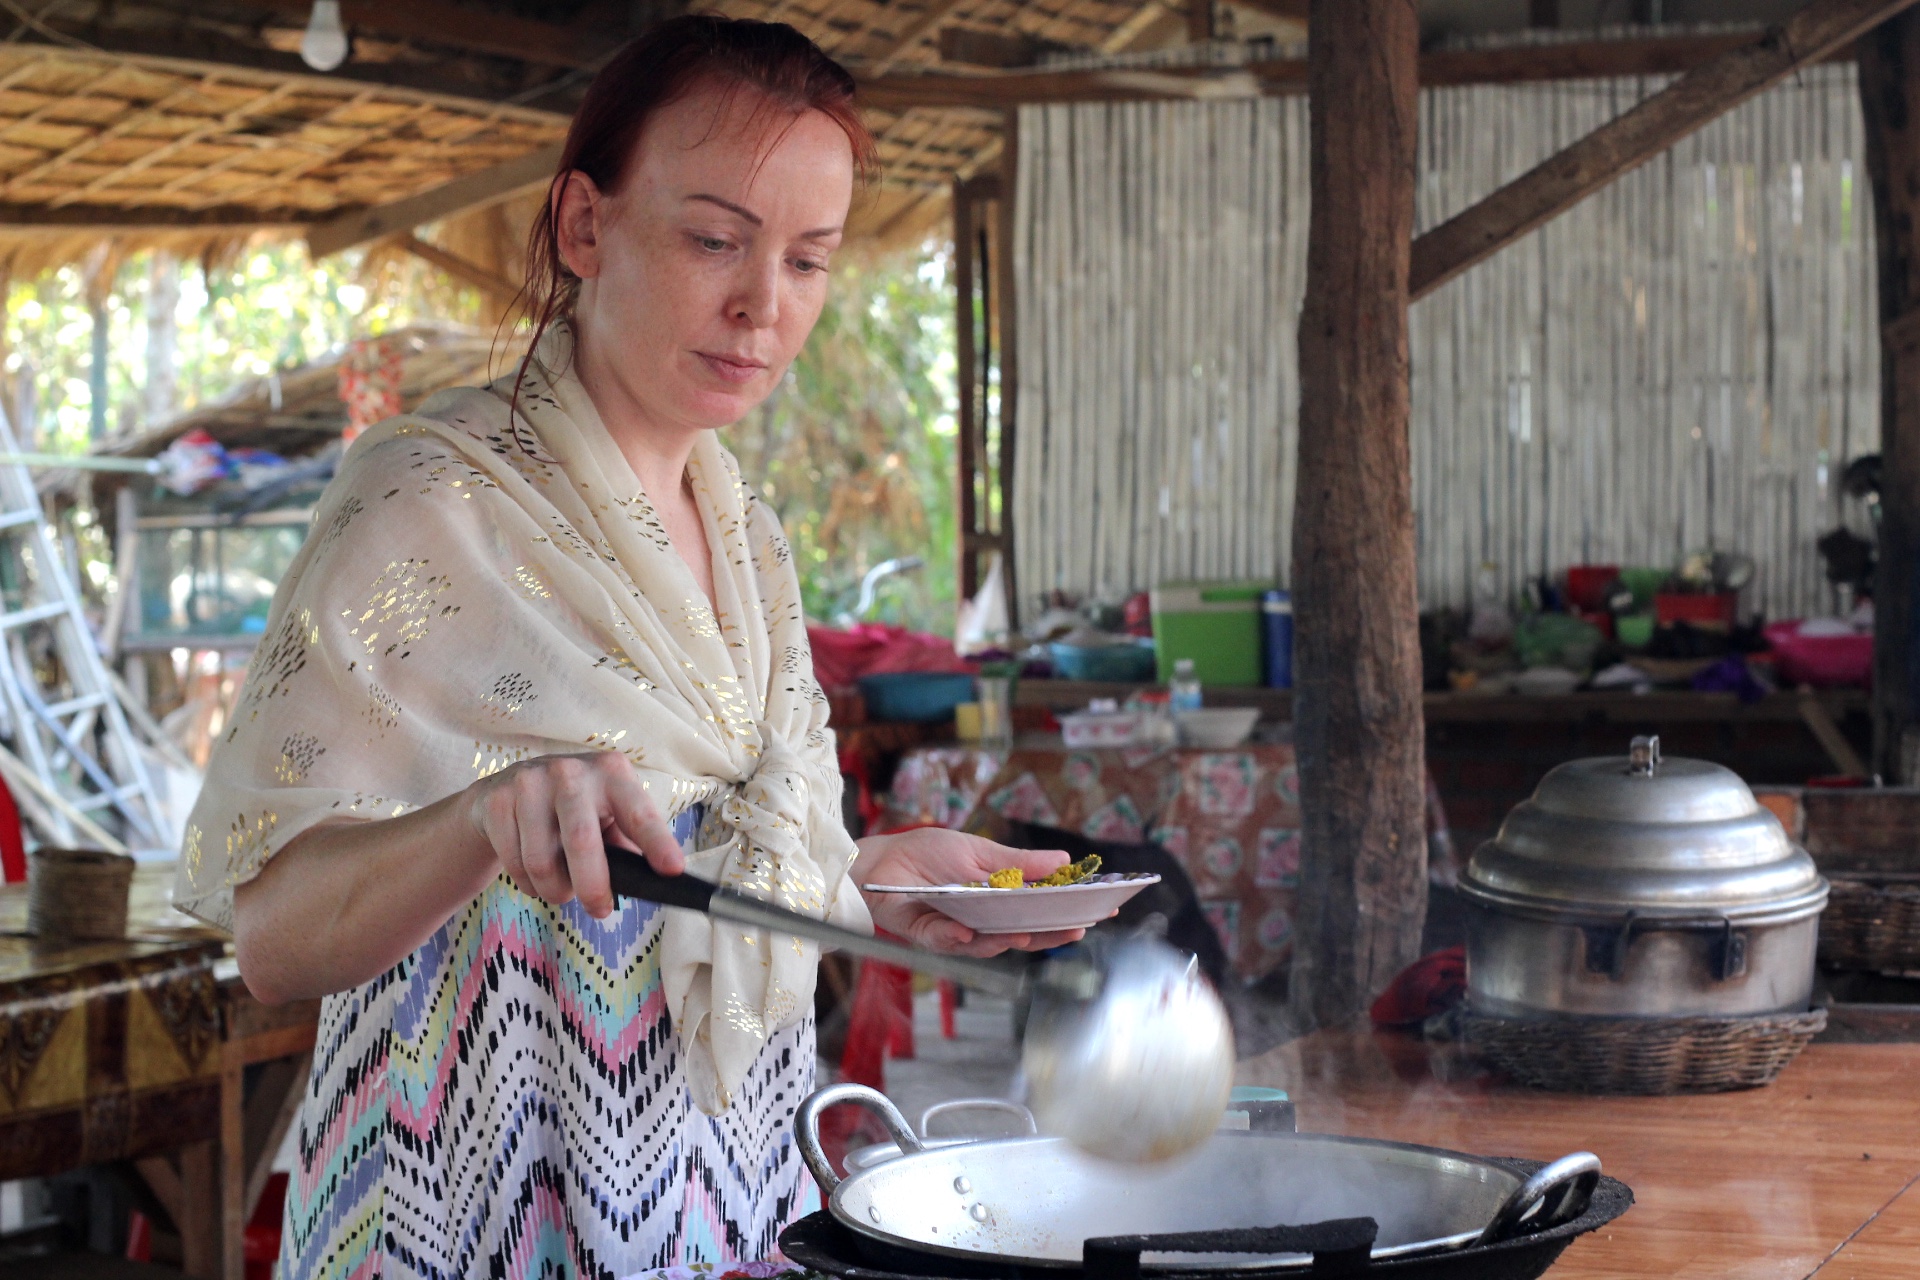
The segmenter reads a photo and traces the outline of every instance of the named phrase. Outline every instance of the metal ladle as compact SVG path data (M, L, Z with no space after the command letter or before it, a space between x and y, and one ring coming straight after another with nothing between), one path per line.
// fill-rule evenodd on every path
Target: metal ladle
M1198 1146L1216 1129L1229 1098L1235 1057L1231 1027L1224 1007L1191 958L1158 941L1138 937L1104 945L1075 947L1069 954L1036 962L1023 956L983 959L933 953L855 932L727 890L691 875L663 876L632 851L609 848L607 854L613 893L698 912L717 920L807 938L863 957L895 964L1009 999L1033 997L1021 1054L1030 1107L1043 1132L1054 1133L1095 1156L1134 1163L1167 1159Z

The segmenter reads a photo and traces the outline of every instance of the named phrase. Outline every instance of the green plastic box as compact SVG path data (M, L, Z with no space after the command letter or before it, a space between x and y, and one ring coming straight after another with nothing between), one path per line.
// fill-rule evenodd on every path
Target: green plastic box
M1204 685L1257 686L1263 683L1261 594L1277 585L1268 581L1196 581L1165 583L1151 591L1152 625L1156 649L1158 678L1163 684L1171 679L1178 659L1192 659L1195 677Z

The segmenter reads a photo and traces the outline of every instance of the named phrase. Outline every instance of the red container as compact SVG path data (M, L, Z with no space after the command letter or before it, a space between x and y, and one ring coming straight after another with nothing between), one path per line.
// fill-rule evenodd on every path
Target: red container
M1683 622L1700 629L1730 630L1736 621L1738 593L1678 593L1658 592L1654 598L1656 625L1663 626Z
M1607 588L1620 578L1619 567L1614 565L1578 565L1568 568L1566 585L1568 602L1584 614L1604 612L1606 604L1604 593Z
M1764 633L1773 651L1775 666L1782 687L1796 687L1804 684L1816 687L1870 686L1873 661L1873 637L1869 634L1806 636L1799 634L1800 620L1784 620L1767 626Z

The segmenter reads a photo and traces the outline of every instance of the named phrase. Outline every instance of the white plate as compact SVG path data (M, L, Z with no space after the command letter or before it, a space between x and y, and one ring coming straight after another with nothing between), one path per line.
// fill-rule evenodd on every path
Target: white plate
M1124 902L1161 879L1157 874L1142 873L1115 880L1100 880L1074 885L999 889L961 885L931 886L863 885L866 892L900 894L915 898L982 934L1024 933L1090 927L1112 916Z

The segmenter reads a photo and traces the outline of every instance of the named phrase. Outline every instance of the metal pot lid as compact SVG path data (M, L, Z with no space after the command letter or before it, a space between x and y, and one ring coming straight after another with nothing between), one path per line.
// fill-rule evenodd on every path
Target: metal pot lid
M1554 767L1531 797L1510 812L1495 838L1476 851L1462 880L1462 893L1482 903L1533 916L1616 919L1625 912L1664 917L1724 916L1755 925L1801 918L1824 907L1828 885L1807 853L1794 842L1735 772L1705 761L1660 758L1657 738L1634 738L1630 756L1582 759Z

